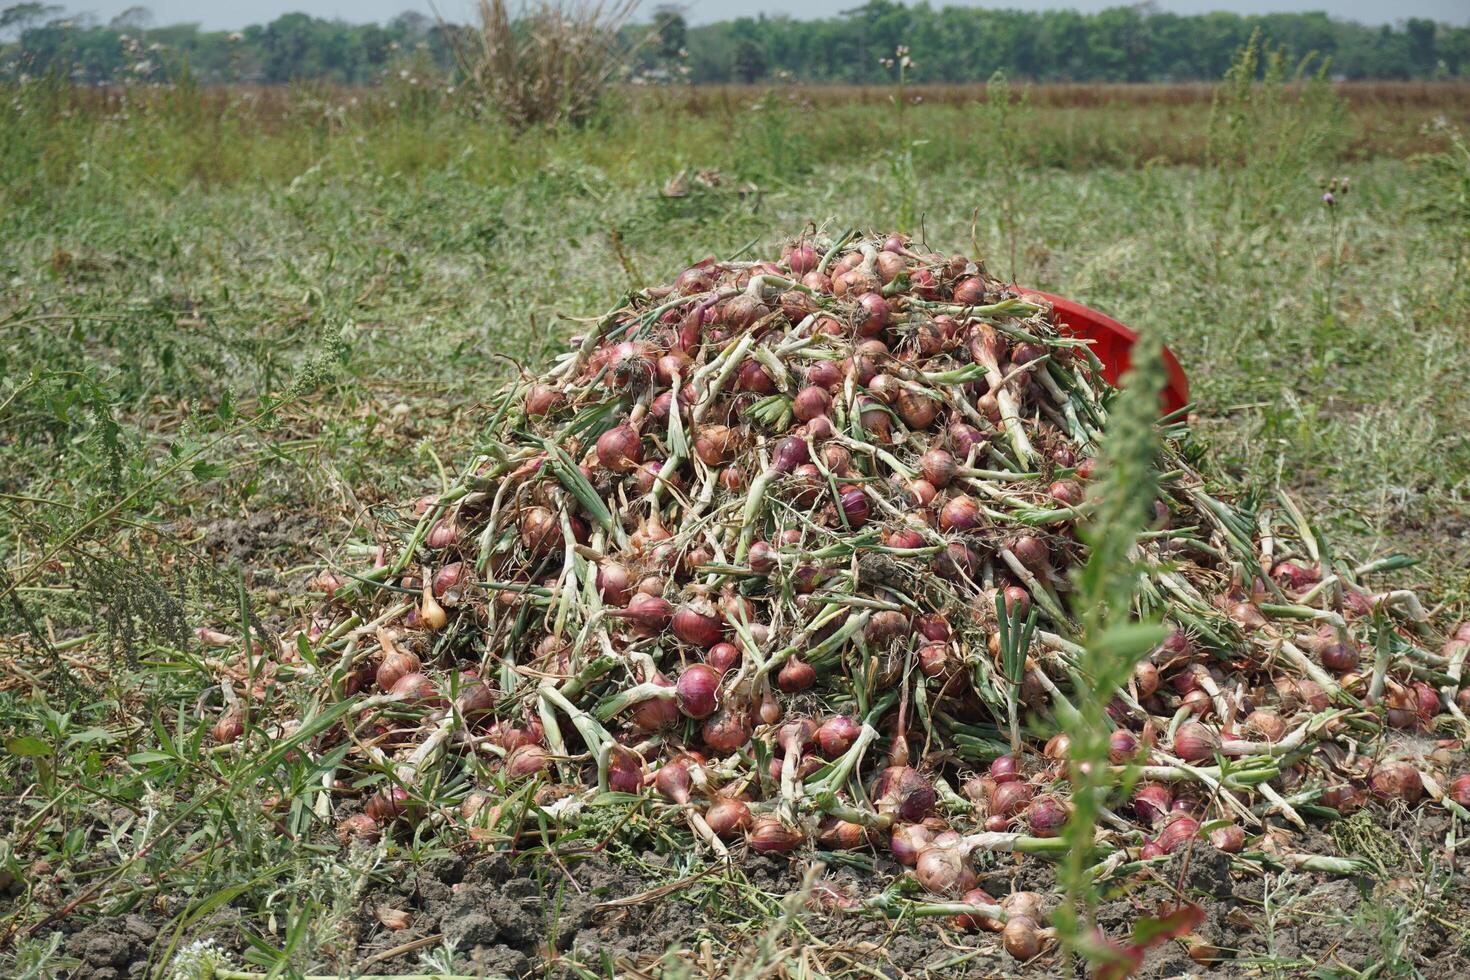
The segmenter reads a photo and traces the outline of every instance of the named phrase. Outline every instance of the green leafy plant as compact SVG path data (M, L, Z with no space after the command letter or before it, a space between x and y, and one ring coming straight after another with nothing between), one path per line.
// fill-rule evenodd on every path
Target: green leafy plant
M1059 873L1068 900L1054 912L1054 922L1066 946L1092 960L1104 960L1106 952L1092 937L1099 894L1089 872L1094 833L1101 810L1120 787L1109 766L1108 743L1111 727L1107 713L1110 692L1126 684L1136 664L1164 639L1166 628L1139 608L1136 597L1135 543L1151 522L1158 488L1156 457L1161 445L1155 422L1165 376L1158 337L1146 335L1134 350L1134 366L1111 404L1101 460L1101 484L1096 493L1097 511L1079 533L1091 555L1075 576L1072 609L1087 640L1072 669L1077 676L1075 702L1061 719L1070 738L1069 773L1073 789L1073 810L1062 835L1069 847Z

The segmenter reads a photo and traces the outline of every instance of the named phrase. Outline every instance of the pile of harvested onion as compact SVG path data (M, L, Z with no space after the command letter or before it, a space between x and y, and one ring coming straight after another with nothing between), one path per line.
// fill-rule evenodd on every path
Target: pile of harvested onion
M977 851L1055 855L1068 813L1067 738L1050 719L1075 688L1069 664L1084 640L1068 611L1069 571L1086 556L1074 529L1092 510L1093 460L1112 394L1085 345L1058 332L1047 304L988 277L969 259L919 250L902 237L796 241L777 262L703 262L609 312L541 377L522 379L498 395L478 452L454 484L381 522L360 563L317 580L325 599L315 620L272 655L281 677L310 663L348 714L306 749L350 746L336 775L343 837L375 839L393 823L466 821L482 840L510 842L542 812L553 826L574 825L590 808L635 794L656 818L681 821L717 855L873 848L889 852L962 928L1003 931L1006 948L1027 958L1047 943L1044 908L1030 892L996 901L976 888ZM1384 802L1470 806L1470 777L1456 772L1463 737L1470 689L1460 685L1470 626L1440 645L1412 593L1371 591L1366 580L1396 560L1359 566L1329 553L1288 497L1250 506L1213 497L1184 450L1183 422L1166 419L1156 524L1139 546L1147 576L1139 595L1173 630L1112 703L1111 764L1138 781L1105 815L1097 850L1124 869L1206 839L1245 865L1337 869L1331 858L1294 853L1277 830ZM891 894L857 897L817 888L814 901L892 910ZM221 742L241 737L249 707L232 703L214 729Z

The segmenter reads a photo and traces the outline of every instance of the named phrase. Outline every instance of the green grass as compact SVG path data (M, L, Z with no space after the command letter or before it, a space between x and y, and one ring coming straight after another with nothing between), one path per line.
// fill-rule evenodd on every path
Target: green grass
M159 953L209 915L212 896L236 905L259 938L255 962L304 964L375 874L320 837L306 763L211 750L205 730L219 703L192 626L240 619L241 595L268 627L309 606L305 583L348 537L365 537L368 512L427 493L473 450L487 397L518 364L534 369L575 330L632 286L666 279L705 254L770 253L809 222L887 228L911 207L934 246L972 252L1007 272L1013 221L1017 281L1079 299L1169 343L1189 372L1200 425L1221 471L1249 487L1283 486L1299 496L1341 544L1363 557L1402 549L1425 559L1403 579L1452 604L1470 592L1470 396L1461 362L1470 310L1470 250L1454 209L1467 177L1362 147L1360 121L1257 106L1242 135L1268 163L1207 167L1155 162L1131 150L1154 139L1133 108L1032 109L1019 170L998 171L983 110L941 105L909 113L914 186L896 184L897 127L864 125L855 110L729 103L694 114L649 107L583 132L518 137L430 105L372 106L335 122L325 93L297 92L280 111L250 115L209 93L165 93L108 118L68 94L8 91L0 125L0 421L0 720L4 834L0 873L16 881L0 929L11 943L71 898L89 896L77 915L155 909L170 920ZM724 186L666 199L658 189L682 167L720 169ZM1334 229L1315 178L1336 172L1353 179ZM1196 105L1178 159L1213 160ZM270 693L309 710L315 685L282 683ZM403 845L395 859L422 862L441 845L427 840ZM43 954L47 926L20 946L27 957ZM1442 133L1411 136L1427 152L1446 146Z

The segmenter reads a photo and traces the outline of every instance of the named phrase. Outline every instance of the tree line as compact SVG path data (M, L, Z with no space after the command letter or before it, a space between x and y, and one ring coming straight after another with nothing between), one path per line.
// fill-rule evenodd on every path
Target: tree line
M779 17L747 17L690 27L676 7L659 7L651 21L622 28L630 75L647 82L757 83L780 79L834 83L877 83L893 77L886 60L900 44L909 48L917 81L955 83L984 81L999 69L1014 79L1078 82L1157 82L1219 79L1255 30L1290 61L1315 56L1337 78L1398 80L1470 77L1470 29L1417 18L1376 28L1315 13L1250 16L1222 13L1186 16L1161 12L1147 5L1114 8L1095 13L1005 10L873 0L838 17L808 20ZM296 13L235 32L200 30L197 25L155 26L145 7L134 8L106 23L69 17L61 7L31 1L0 10L0 73L9 77L57 74L88 84L176 78L185 72L203 83L280 83L302 80L368 85L410 69L451 77L457 69L455 52L475 44L473 26L443 23L419 13L407 12L383 24L350 24Z

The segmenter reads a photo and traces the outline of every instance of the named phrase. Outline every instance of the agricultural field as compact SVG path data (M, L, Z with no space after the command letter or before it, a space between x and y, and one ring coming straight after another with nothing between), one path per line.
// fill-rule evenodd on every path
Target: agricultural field
M1463 365L1470 320L1470 87L1461 84L676 89L624 92L580 128L515 132L444 87L402 79L387 87L73 89L42 82L0 90L0 734L0 973L20 977L935 975L1060 975L1059 952L1020 966L991 933L955 929L947 918L813 912L810 851L718 862L637 804L606 808L560 839L534 818L508 840L454 819L427 821L374 847L338 840L337 823L373 791L345 782L325 793L322 771L290 732L252 731L240 745L218 740L225 636L297 629L320 604L321 571L369 568L375 528L424 496L444 492L493 432L505 382L535 375L628 292L671 280L698 259L774 255L801 234L902 230L939 251L968 253L993 277L1077 299L1167 343L1185 367L1210 481L1231 497L1287 491L1335 548L1359 562L1410 554L1384 581L1419 594L1438 630L1470 616L1470 392ZM1198 932L1225 962L1199 967L1176 941L1152 949L1140 976L1464 976L1470 969L1462 821L1441 807L1393 805L1313 828L1303 850L1361 862L1351 877L1278 869L1243 882L1213 847L1179 855L1103 895L1099 923L1125 934L1138 913L1186 892L1208 915ZM996 854L979 876L991 894L1059 887L1049 864ZM823 852L830 875L874 892L901 870L885 853ZM284 718L331 711L306 671L263 694ZM445 784L433 806L455 813L467 787Z

